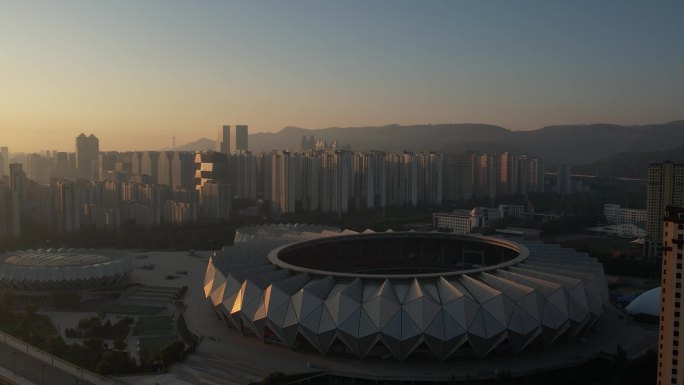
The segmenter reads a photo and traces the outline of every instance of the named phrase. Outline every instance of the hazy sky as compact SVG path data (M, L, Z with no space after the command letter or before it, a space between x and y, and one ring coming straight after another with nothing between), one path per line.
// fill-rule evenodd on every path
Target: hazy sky
M605 122L635 124L684 119L684 1L401 1L397 0L291 1L64 1L0 1L0 143L15 151L46 149L73 150L75 136L82 132L99 136L102 150L155 149L170 146L174 132L179 145L204 136L214 138L220 124L248 124L251 132L277 131L288 125L312 128L343 126L425 123L478 122L497 124L514 130L535 129L549 124Z

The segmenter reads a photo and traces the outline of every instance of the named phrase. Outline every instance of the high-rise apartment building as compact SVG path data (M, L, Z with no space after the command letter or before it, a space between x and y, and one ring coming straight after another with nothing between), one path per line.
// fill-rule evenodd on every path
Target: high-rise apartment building
M497 194L497 170L496 163L497 155L493 154L474 154L471 156L472 174L472 188L474 197L478 197L495 198Z
M99 139L92 134L88 136L82 133L76 138L76 159L78 174L78 176L85 178L91 178L93 171L93 163L97 162L99 157Z
M472 169L470 156L445 154L443 162L443 199L447 201L452 201L463 200L472 198L473 191L472 188Z
M256 199L256 159L251 153L244 151L236 153L229 157L229 182L231 185L231 193L235 196L243 198L252 199Z
M116 164L122 160L122 154L113 150L108 152L101 152L98 157L98 167L97 174L98 172L97 180L104 180L108 172L116 171Z
M355 209L365 209L385 206L384 201L386 180L384 166L384 153L372 152L370 153L358 153L353 155L351 187Z
M646 223L647 239L645 245L645 254L649 257L656 257L660 255L660 247L663 237L663 223L662 219L665 213L665 208L670 205L680 207L684 206L684 164L677 164L670 162L650 164L648 171L646 217Z
M170 151L163 151L159 153L157 165L158 168L157 173L157 184L166 186L171 187L172 183L173 169L172 164L173 160L174 152Z
M20 217L21 213L19 199L17 192L12 190L4 183L0 182L0 239L8 239L20 237Z
M150 176L152 183L154 184L158 183L159 161L160 157L160 153L155 151L147 151L142 154L140 161L140 175L145 175Z
M271 162L270 171L270 199L273 211L284 213L295 213L296 189L296 183L298 179L298 174L295 160L289 152L284 151L272 153L270 158Z
M681 357L678 352L684 345L684 336L680 334L684 328L682 324L682 280L684 257L684 208L680 207L668 206L664 212L662 247L663 254L662 261L661 296L661 313L660 318L658 368L657 385L673 385L684 384L684 349Z
M200 194L200 215L204 218L221 221L228 221L230 217L231 201L231 197L230 185L213 180L209 180L201 187Z
M571 170L571 166L568 164L561 164L557 166L556 189L556 193L561 195L566 194L572 193Z
M26 174L23 170L22 164L18 163L10 164L9 170L9 174L10 190L17 192L20 201L24 199L27 195L28 187L28 178Z
M0 170L0 176L5 175L9 175L9 163L10 165L9 152L8 147L2 146L4 147L0 147L0 157L2 157L3 161L3 166Z
M339 214L348 211L351 189L351 169L352 162L351 153L345 152L329 151L321 155L321 166L320 203L322 212L331 212Z
M540 159L536 158L530 158L525 162L525 166L529 168L528 178L527 192L544 192L545 176L544 162Z
M201 188L207 181L212 180L222 183L226 183L228 180L228 175L229 171L228 166L228 158L226 154L215 152L209 152L205 153L195 153L195 189L199 192Z
M312 211L320 209L320 198L321 164L320 159L316 154L310 153L303 153L296 156L299 177L298 182L296 187L298 199L303 210Z
M50 162L42 155L35 153L27 155L26 160L26 170L28 178L37 182L40 184L47 184L53 171L53 167L54 163Z
M56 155L56 166L55 177L62 178L69 176L70 171L69 166L69 158L67 152L58 152Z
M442 204L443 182L443 154L429 153L414 154L417 163L416 176L416 184L417 200L418 204L429 206L439 206Z
M195 154L191 152L174 152L172 157L171 186L174 190L182 188L187 189L195 189Z
M496 170L498 178L497 189L497 195L510 195L517 194L519 189L518 180L519 177L518 156L512 154L508 152L497 155L496 164Z
M197 204L193 203L170 200L164 202L164 210L163 214L164 218L167 222L181 225L190 222L196 222L198 217L197 210Z
M81 217L84 203L81 188L78 184L72 181L64 179L53 179L51 182L52 191L54 192L54 202L55 216L57 231L61 234L72 234L80 231Z

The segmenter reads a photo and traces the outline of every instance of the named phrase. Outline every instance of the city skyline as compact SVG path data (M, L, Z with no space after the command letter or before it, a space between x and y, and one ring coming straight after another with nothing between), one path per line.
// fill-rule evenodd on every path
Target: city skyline
M660 2L657 7L636 2L551 4L529 1L513 5L501 2L487 4L382 2L366 3L271 2L258 4L233 2L190 4L178 2L152 3L124 2L113 4L74 1L58 3L34 2L8 4L0 17L0 40L7 58L0 65L4 92L0 94L0 130L11 151L73 150L73 137L82 132L93 132L102 140L104 150L171 148L173 136L180 145L202 137L214 138L221 124L249 124L251 133L278 131L286 126L315 127L476 122L493 124L515 130L528 130L556 124L590 123L643 124L682 119L677 96L684 83L680 70L684 56L676 47L683 34L677 17L684 8L679 2Z

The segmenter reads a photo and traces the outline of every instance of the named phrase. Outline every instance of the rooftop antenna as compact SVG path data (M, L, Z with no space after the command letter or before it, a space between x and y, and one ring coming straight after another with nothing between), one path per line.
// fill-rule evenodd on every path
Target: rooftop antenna
M172 149L175 150L176 148L176 142L175 131L172 138Z

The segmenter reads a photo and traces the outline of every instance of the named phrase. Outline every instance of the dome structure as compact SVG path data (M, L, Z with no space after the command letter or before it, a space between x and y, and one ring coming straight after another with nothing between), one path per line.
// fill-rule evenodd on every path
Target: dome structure
M132 262L127 254L113 251L99 251L79 249L38 249L12 252L0 254L0 288L6 288L24 290L64 290L85 289L110 285L124 280L129 274L133 267Z
M218 315L237 330L264 339L273 338L290 347L307 344L323 355L331 351L349 353L361 358L372 356L409 359L419 351L428 352L441 360L464 355L486 356L498 349L521 352L534 341L548 346L563 336L573 337L587 330L600 316L609 298L602 265L586 254L539 242L446 233L345 231L338 233L320 233L315 238L311 233L299 240L292 234L260 237L254 242L246 241L217 251L209 261L204 282L204 293Z
M660 317L661 287L656 287L643 293L633 300L625 309L630 315L637 315L641 314L656 317Z

